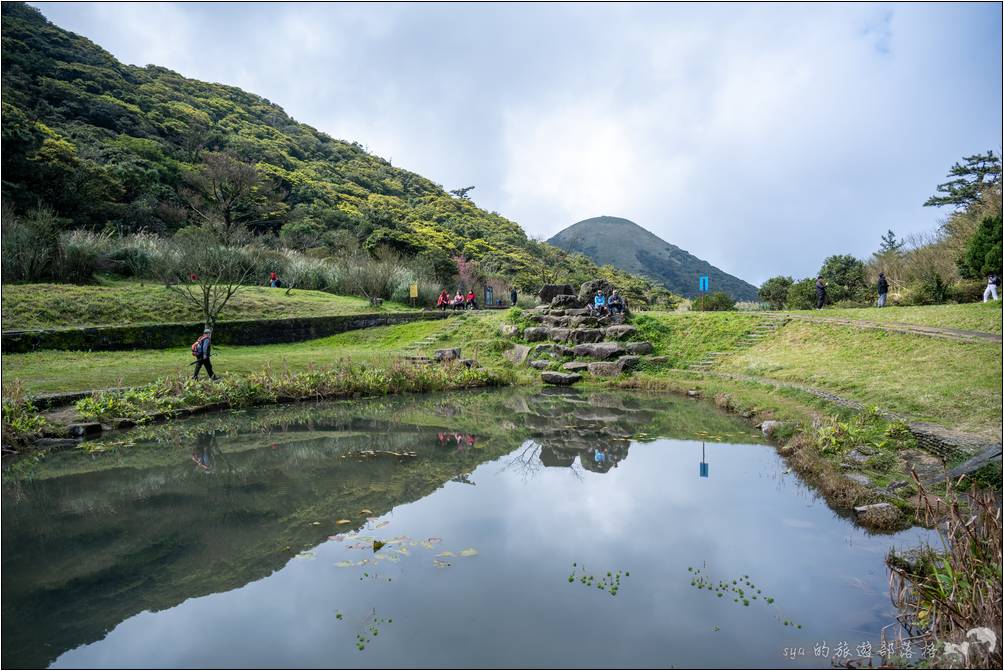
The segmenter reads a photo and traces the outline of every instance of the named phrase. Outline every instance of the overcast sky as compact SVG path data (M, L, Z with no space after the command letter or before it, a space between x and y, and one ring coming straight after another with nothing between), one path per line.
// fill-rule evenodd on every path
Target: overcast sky
M671 5L299 4L51 4L37 4L54 23L90 38L126 63L162 65L189 77L235 85L273 101L295 118L338 138L360 142L371 151L452 189L473 184L475 203L519 222L532 235L548 237L580 219L604 214L629 218L669 241L756 285L776 273L809 276L833 252L869 256L887 228L901 235L934 229L945 212L920 206L961 155L1002 148L1002 21L1000 4Z

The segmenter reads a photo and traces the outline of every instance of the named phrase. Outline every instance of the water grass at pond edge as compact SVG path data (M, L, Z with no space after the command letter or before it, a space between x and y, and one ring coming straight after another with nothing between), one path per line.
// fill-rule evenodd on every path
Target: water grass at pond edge
M515 382L517 375L508 368L481 368L450 362L434 366L416 366L398 362L380 368L347 361L335 366L298 371L266 369L244 375L225 376L216 381L192 379L186 376L166 377L150 384L126 390L97 392L78 401L73 407L81 420L124 426L177 417L200 412L297 401L455 390L509 385ZM24 448L37 438L44 436L63 437L66 428L48 421L16 387L4 389L3 430L5 450Z

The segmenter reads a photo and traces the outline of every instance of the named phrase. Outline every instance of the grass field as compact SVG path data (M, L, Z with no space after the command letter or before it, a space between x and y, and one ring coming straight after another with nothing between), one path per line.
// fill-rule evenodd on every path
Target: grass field
M159 284L105 280L96 285L38 284L6 285L2 287L2 326L4 330L77 326L116 325L192 321L202 319L200 313L174 292ZM367 312L410 310L405 305L387 304L380 308L373 308L366 299L349 296L338 296L323 292L294 289L289 296L283 289L253 286L246 287L233 297L221 316L222 320L336 315Z
M19 379L27 393L80 390L146 384L160 377L193 370L189 365L193 360L188 347L162 350L141 350L110 352L87 352L45 351L35 353L3 355L3 383ZM217 373L232 374L258 371L267 367L299 369L330 364L346 358L366 362L384 362L406 345L427 336L434 336L447 329L449 320L426 321L347 332L324 338L300 343L254 346L222 346L214 348L213 365Z
M753 346L724 357L716 368L720 370L808 384L866 404L906 415L912 419L931 421L945 426L1001 439L1001 345L992 343L966 343L928 337L793 320L773 336Z
M896 322L900 323L985 332L998 334L1002 334L1002 301L995 302L949 305L872 308L840 308L836 309L788 311L794 314L803 314L816 317L850 319L882 323Z

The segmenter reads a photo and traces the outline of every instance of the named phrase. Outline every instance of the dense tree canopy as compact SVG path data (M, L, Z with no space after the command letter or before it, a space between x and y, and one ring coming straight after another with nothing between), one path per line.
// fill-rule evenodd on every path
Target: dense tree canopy
M612 269L599 269L587 259L529 239L520 226L498 214L479 209L467 194L473 187L457 189L454 196L432 181L366 152L358 143L338 140L294 120L272 102L230 86L192 80L159 66L126 66L92 42L49 23L38 10L20 3L2 4L3 196L22 212L41 204L51 207L64 226L128 232L143 229L164 234L207 221L228 227L240 224L258 232L278 232L281 239L299 247L332 240L370 250L388 247L405 255L425 258L436 268L446 273L450 258L458 255L497 267L499 274L526 293L553 279L578 283L602 273L633 289L638 302L657 293L654 284Z

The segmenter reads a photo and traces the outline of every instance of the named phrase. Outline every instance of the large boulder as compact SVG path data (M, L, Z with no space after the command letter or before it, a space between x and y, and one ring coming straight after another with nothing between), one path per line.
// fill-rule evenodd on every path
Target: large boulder
M522 365L528 358L530 351L530 347L526 345L517 344L505 352L504 356L511 361L517 364Z
M580 309L585 307L588 303L579 297L573 294L562 294L553 298L550 304L551 309L560 309L564 310L571 309Z
M573 316L569 317L568 326L572 328L585 327L594 327L598 325L598 321L597 318L583 315L584 316Z
M654 350L650 342L644 341L637 342L633 342L625 343L624 347L629 353L638 355L649 354Z
M581 380L581 375L577 373L550 371L543 371L541 374L542 381L548 384L563 386L571 385Z
M611 377L619 375L623 372L623 365L618 361L601 361L599 362L592 362L587 364L587 368L590 375L601 377Z
M551 315L543 317L542 323L547 326L554 327L569 327L571 318L564 316L552 316Z
M553 363L549 360L543 359L538 360L533 360L529 362L529 366L536 369L546 369Z
M583 283L579 288L578 297L585 302L591 302L597 291L602 290L605 295L609 295L614 288L611 283L604 279L594 279Z
M566 316L576 317L587 316L590 314L590 310L585 307L581 308L569 308L564 311Z
M433 358L437 361L448 361L460 359L461 353L461 348L450 348L448 349L443 349L435 351Z
M562 369L571 372L580 372L588 369L589 363L582 361L572 361L566 363L562 365Z
M573 354L578 357L588 357L596 359L607 359L624 354L625 350L619 343L613 342L600 342L598 343L588 343L575 346L573 350Z
M616 340L620 340L635 334L637 329L633 326L625 324L609 326L605 330L605 335L607 339Z
M576 329L569 332L569 340L577 344L588 343L596 343L603 340L604 334L602 330L596 329L580 328L582 329Z
M571 331L567 328L556 327L549 329L548 334L549 339L551 340L560 342L568 340Z
M511 324L502 324L499 328L499 332L501 336L506 337L515 337L519 335L519 327L515 325Z
M555 296L574 294L575 292L571 285L565 284L545 284L539 291L537 295L542 303L550 303Z
M554 356L556 357L571 356L573 352L571 348L560 344L544 343L535 345L531 349L531 355L536 358L543 356Z
M621 356L617 360L624 370L628 370L636 368L640 363L641 359L640 356L630 354Z
M529 327L524 329L523 336L526 341L531 342L546 340L548 336L548 329L544 327Z

